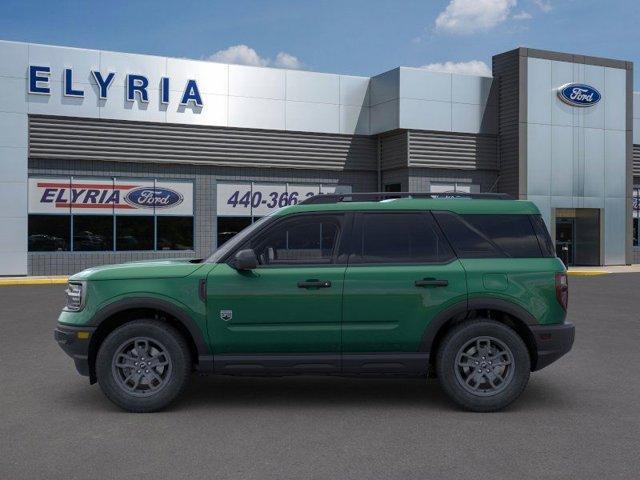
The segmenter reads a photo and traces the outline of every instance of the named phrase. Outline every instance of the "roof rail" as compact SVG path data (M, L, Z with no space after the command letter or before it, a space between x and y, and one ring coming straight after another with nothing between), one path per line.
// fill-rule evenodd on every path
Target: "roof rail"
M365 192L363 193L330 193L317 195L305 199L298 203L307 205L312 204L325 204L345 202L364 201L376 202L377 201L400 198L442 199L453 199L457 198L478 199L507 200L511 200L512 196L502 193L438 193L432 192L428 193L420 192Z

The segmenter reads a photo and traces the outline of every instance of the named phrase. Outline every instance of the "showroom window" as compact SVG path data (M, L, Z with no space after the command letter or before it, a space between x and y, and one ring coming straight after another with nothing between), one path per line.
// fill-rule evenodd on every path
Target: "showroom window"
M70 238L70 216L46 215L29 215L28 224L28 251L69 251L71 243Z
M116 250L121 251L154 250L154 216L116 216Z
M157 217L156 221L157 241L157 250L189 250L193 249L193 232L194 226L193 217Z
M193 183L186 181L163 181L151 179L51 177L29 177L29 200L28 245L29 251L75 251L79 252L98 251L147 251L194 250Z
M113 249L113 215L73 215L73 251L105 251Z

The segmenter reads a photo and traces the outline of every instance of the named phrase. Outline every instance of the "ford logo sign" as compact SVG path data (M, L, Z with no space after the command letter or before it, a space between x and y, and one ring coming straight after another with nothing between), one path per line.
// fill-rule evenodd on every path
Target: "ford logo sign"
M558 88L558 97L564 102L570 105L580 107L586 107L595 105L600 101L601 95L598 90L586 84L570 83L571 84L566 84Z
M183 195L171 189L167 188L140 187L132 190L127 193L124 199L130 205L137 208L153 208L160 209L172 207L182 203L183 199Z

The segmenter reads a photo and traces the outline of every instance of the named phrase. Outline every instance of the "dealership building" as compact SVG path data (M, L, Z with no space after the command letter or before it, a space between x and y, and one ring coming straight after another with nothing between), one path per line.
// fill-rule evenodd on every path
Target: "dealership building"
M381 191L503 193L536 203L566 263L578 265L619 265L639 262L637 190L640 186L640 93L633 94L633 64L626 61L523 48L494 55L492 77L437 73L405 66L367 77L224 64L194 60L0 41L0 275L39 275L71 273L94 265L145 259L205 256L252 221L278 208L319 193Z

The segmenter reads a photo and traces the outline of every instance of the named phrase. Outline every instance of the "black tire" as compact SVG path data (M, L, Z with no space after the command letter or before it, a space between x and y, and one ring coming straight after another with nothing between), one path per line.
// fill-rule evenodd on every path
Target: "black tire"
M439 383L449 398L464 409L477 412L490 412L504 409L519 397L527 385L530 373L530 357L527 347L519 335L511 328L494 320L478 319L463 322L455 326L446 334L437 353L436 366Z
M162 321L142 319L127 323L117 328L108 335L100 346L96 360L96 374L99 385L108 399L126 411L140 413L158 411L168 406L184 391L191 375L192 364L189 348L181 333L171 326ZM150 359L155 367L149 364Z

